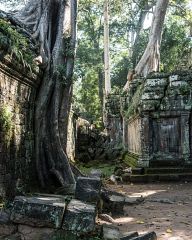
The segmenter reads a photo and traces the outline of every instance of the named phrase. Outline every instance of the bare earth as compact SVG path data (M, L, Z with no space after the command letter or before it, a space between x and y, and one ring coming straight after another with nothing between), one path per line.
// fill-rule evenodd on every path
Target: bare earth
M114 186L110 185L108 187L119 192L125 193L127 195L131 197L140 196L142 195L145 199L144 203L138 205L132 206L126 206L124 210L124 217L116 218L115 219L116 224L122 232L137 231L141 234L151 231L157 232L158 240L192 240L192 183L169 183L161 184L147 184L143 185L139 184L121 185Z

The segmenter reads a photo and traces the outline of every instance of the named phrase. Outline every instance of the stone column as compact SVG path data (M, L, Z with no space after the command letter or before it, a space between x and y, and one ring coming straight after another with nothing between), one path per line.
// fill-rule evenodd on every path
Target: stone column
M189 119L190 113L188 112L185 112L181 113L181 124L180 122L181 130L181 157L183 158L184 164L188 164L191 163L190 160L190 144L189 137L190 139L189 123Z
M150 124L149 125L150 121L149 114L147 113L145 113L141 119L141 155L138 161L138 165L142 167L149 167L150 157Z

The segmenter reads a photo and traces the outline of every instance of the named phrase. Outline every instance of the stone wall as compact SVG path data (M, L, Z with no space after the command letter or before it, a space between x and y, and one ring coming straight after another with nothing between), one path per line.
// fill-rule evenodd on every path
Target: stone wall
M29 70L24 69L22 65L12 59L7 57L0 61L0 196L6 195L11 197L14 193L15 188L22 190L23 187L27 190L29 181L34 180L35 175L34 152L34 137L33 126L34 104L37 89L39 82L37 78L37 73L33 73Z
M128 151L136 154L140 154L141 152L141 119L140 117L136 117L136 118L131 119L128 121L127 128L127 147Z
M127 92L119 94L119 103L120 101L119 113L123 119L123 142L126 150L130 152L138 155L138 166L148 167L159 166L187 166L192 164L192 126L192 71L183 71L181 72L176 72L172 74L156 73L150 75L145 78L135 79L131 81ZM111 110L109 110L107 115L111 116ZM117 131L121 133L121 129Z

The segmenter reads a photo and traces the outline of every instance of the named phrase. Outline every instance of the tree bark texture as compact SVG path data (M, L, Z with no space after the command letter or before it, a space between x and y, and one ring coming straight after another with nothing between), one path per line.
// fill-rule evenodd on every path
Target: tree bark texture
M146 76L148 73L153 72L159 71L160 61L160 49L161 39L164 21L169 1L170 0L158 0L156 4L155 12L154 13L152 25L148 43L144 53L142 57L139 62L135 68L135 71L137 75L141 75Z
M37 170L40 182L42 187L46 187L50 183L50 179L57 179L56 182L63 186L67 184L75 184L75 179L71 167L65 152L66 146L67 127L72 91L72 75L73 71L76 37L76 24L77 4L77 0L31 0L22 11L16 14L15 17L21 21L27 29L31 32L33 37L40 43L40 54L41 64L44 73L43 77L36 101L35 118L35 140L36 162Z

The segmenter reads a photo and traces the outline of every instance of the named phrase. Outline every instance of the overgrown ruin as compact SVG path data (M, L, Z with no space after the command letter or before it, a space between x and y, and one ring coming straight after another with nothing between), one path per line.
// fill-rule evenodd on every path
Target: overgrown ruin
M191 143L191 125L192 89L191 83L192 79L192 75L191 71L179 71L177 72L168 74L162 73L154 73L149 75L145 78L137 78L130 82L127 92L112 94L110 95L106 104L108 121L109 122L108 127L109 134L115 139L119 138L119 133L121 133L121 140L123 143L125 148L128 152L138 155L138 160L135 166L148 168L164 166L162 167L176 166L181 168L191 166L192 162L191 157L192 150Z
M62 96L60 104L61 109L66 111L64 117L56 107L59 128L55 127L56 133L68 126L66 135L64 130L54 138L46 139L53 135L51 126L56 126L50 124L51 113L49 107L45 115L48 121L45 125L48 135L44 136L43 129L39 128L43 142L41 147L44 151L42 163L36 164L35 145L35 111L37 104L37 96L44 73L43 68L39 68L34 62L37 52L37 43L31 40L29 34L17 26L12 24L1 16L0 24L0 197L3 203L2 208L7 204L0 214L0 235L5 239L25 239L29 240L38 239L79 239L116 239L120 240L133 239L157 240L157 236L153 231L139 236L137 232L122 234L117 228L106 225L102 226L97 220L98 213L101 219L108 217L108 222L113 223L113 216L123 214L124 206L136 205L145 201L143 196L130 198L121 193L110 191L102 185L102 174L98 169L94 170L85 177L81 172L76 173L76 160L85 163L97 160L110 163L116 161L117 165L121 160L122 155L131 156L131 161L123 162L126 169L116 168L115 173L129 170L119 181L132 181L130 174L138 171L140 175L144 175L146 168L148 172L153 169L174 167L181 170L185 169L192 170L192 71L177 71L173 73L152 73L145 77L137 77L128 82L128 88L125 92L115 91L107 96L105 104L106 131L102 133L87 121L81 118L70 108L71 84L60 82L64 69L50 76L57 79L57 90L61 91L60 86L66 86L69 102L64 106L62 105L66 91ZM63 182L66 177L60 156L66 156L66 162L71 171L72 182ZM47 188L40 183L38 172L40 165L43 175L42 180L46 182ZM63 140L59 142L59 149L55 148L54 141L58 136ZM70 48L65 56L72 66ZM51 149L55 150L50 159L46 155ZM58 150L66 148L59 157ZM52 107L57 102L54 98ZM49 146L44 143L48 140ZM155 177L151 180L159 180ZM116 178L113 183L117 183Z

